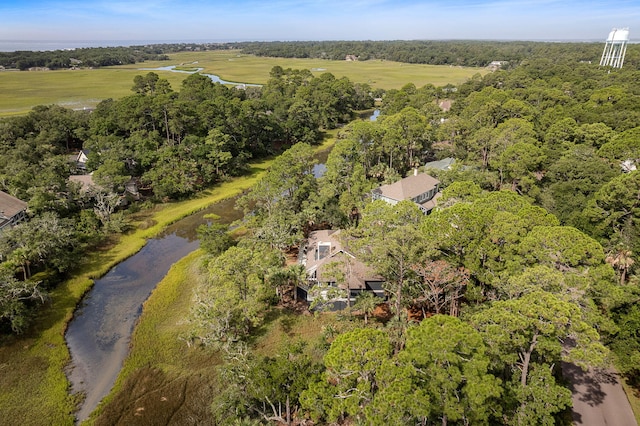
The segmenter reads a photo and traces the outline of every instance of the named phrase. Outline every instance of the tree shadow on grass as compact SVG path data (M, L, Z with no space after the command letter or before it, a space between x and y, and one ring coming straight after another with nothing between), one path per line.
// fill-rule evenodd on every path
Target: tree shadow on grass
M282 312L276 309L270 309L266 314L263 321L261 325L251 330L251 332L247 339L247 343L253 345L268 333L271 328L271 326L274 322L279 320L279 319L282 314Z
M262 324L258 327L252 330L250 337L246 340L250 345L254 345L269 334L275 331L276 336L280 332L289 337L293 337L294 333L294 329L298 321L299 313L286 308L272 308L266 315Z
M283 317L280 322L280 327L285 334L290 335L293 327L296 323L295 319L292 315L288 315Z

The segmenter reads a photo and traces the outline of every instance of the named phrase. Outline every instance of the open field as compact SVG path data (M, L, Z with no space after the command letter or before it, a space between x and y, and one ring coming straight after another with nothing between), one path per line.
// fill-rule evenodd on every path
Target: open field
M145 72L134 69L104 69L99 69L21 72L17 71L10 71L0 72L0 117L24 114L35 106L55 104L74 109L91 108L95 107L101 100L111 98L117 99L132 94L131 90L134 77ZM180 83L187 75L179 73L167 73L162 77L169 80L173 87L179 87Z
M461 83L477 73L486 74L486 69L406 64L388 61L374 61L354 62L305 59L265 58L242 54L238 51L211 51L207 52L183 52L170 55L170 61L152 62L107 68L32 72L0 71L0 117L23 114L36 105L58 104L73 109L92 108L102 99L123 97L130 94L134 76L150 72L140 69L185 64L190 68L195 65L204 69L204 73L215 74L228 81L262 84L267 82L271 68L278 65L284 68L309 69L316 75L329 71L337 77L345 76L355 82L370 84L374 88L390 89L399 88L412 81L418 88L430 83L438 86ZM179 90L181 81L189 74L166 71L156 71L161 77L169 80L174 90Z
M228 81L262 84L267 82L270 70L277 65L283 68L304 69L310 69L316 76L328 71L338 77L346 76L354 82L371 84L374 88L391 89L398 89L410 82L414 83L418 88L430 83L440 87L449 83L457 84L465 81L476 73L486 73L487 69L411 64L379 60L358 62L334 61L315 59L296 59L257 57L252 55L245 55L238 51L215 51L213 52L183 52L171 55L170 65L197 63L198 67L204 68L203 73L215 74ZM144 67L165 66L167 62L147 62ZM134 66L117 67L121 69L133 68Z

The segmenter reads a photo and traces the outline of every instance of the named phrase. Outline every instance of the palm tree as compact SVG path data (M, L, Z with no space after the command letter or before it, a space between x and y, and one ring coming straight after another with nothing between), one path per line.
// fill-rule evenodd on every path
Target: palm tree
M369 291L362 291L358 296L355 303L354 307L358 310L362 310L364 314L364 321L366 326L368 323L368 319L370 315L375 309L378 304L379 300L377 296L373 293Z
M277 267L279 268L274 268L268 271L267 277L267 281L274 287L280 302L284 301L285 290L289 283L290 278L290 274L288 270L281 267Z
M625 248L620 247L614 252L608 254L605 260L609 264L620 272L620 283L621 285L625 283L627 274L628 272L635 262L632 256L633 255L632 251Z
M297 301L297 289L298 285L305 284L307 280L307 274L305 266L301 264L296 264L292 265L288 268L290 283L293 287L294 297L294 301L298 302Z

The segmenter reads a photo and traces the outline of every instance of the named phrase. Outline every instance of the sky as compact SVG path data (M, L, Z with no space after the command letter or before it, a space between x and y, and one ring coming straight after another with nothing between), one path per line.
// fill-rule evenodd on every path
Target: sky
M58 40L63 41L136 41L259 41L290 40L449 40L454 39L479 40L604 41L613 28L629 27L631 40L640 40L640 0L464 0L211 0L83 0L0 0L0 41Z

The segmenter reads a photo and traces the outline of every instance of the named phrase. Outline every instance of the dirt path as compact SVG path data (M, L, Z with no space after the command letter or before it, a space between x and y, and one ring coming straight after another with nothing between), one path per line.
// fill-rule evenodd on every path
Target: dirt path
M572 392L573 410L573 421L575 425L588 426L637 426L633 412L620 382L621 378L613 371L609 370L591 369L585 372L574 364L563 363L562 368L564 377L569 381Z

